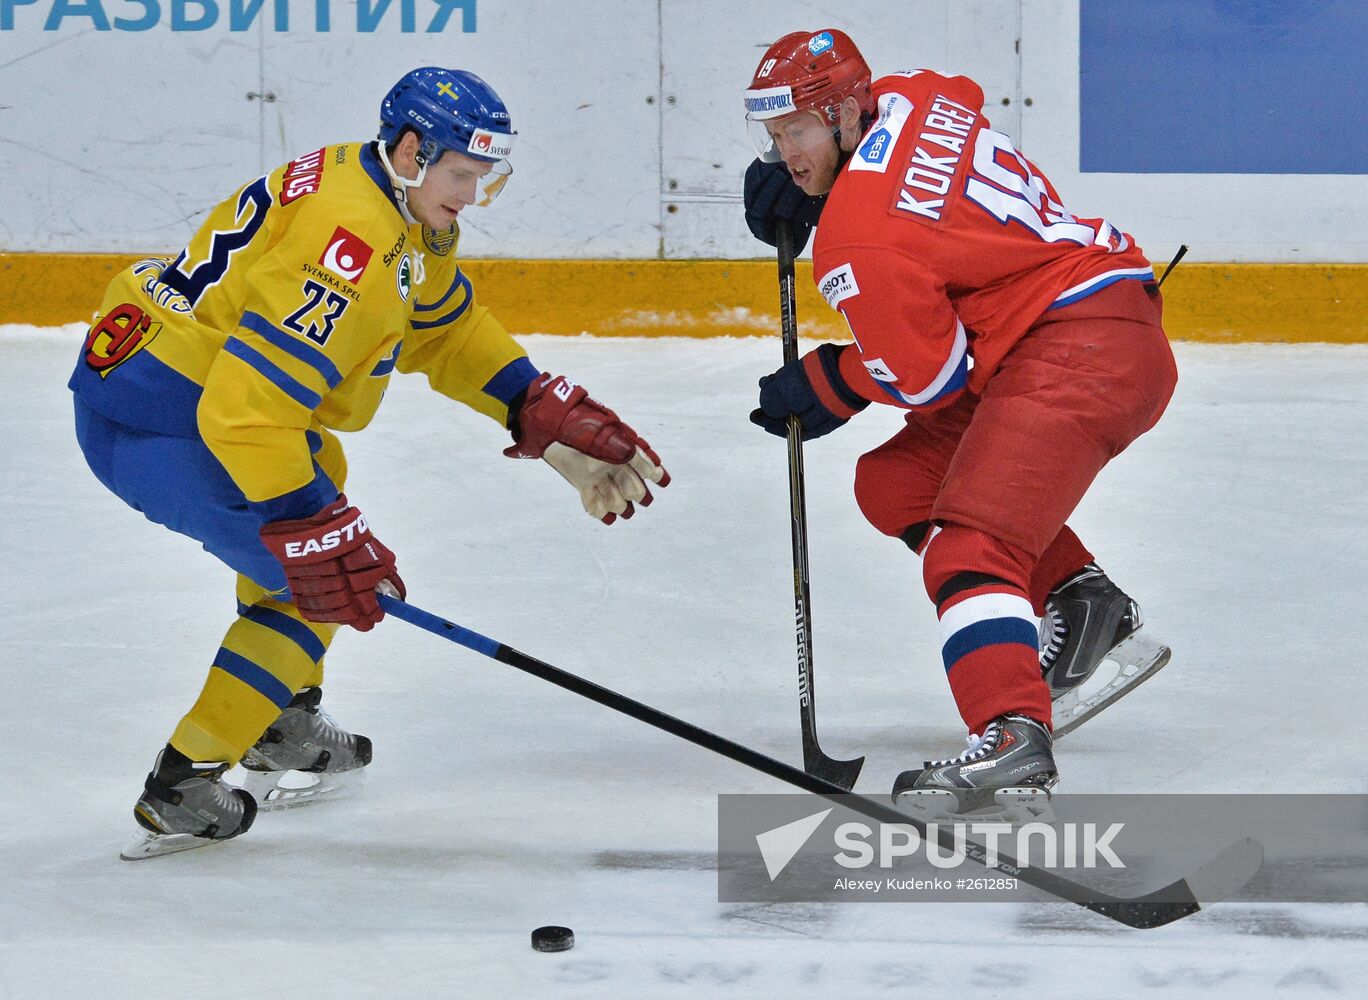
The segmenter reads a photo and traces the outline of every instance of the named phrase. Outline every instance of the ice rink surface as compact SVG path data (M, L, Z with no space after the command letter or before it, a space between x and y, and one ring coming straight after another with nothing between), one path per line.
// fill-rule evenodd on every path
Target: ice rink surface
M66 380L83 331L0 328L0 492L9 587L0 612L0 998L395 997L1240 997L1360 996L1368 974L1368 904L1223 904L1162 930L1132 931L1065 904L718 904L714 867L717 792L786 792L787 786L399 622L339 637L330 656L325 708L376 743L367 788L352 800L266 815L240 841L136 865L118 861L146 769L197 691L234 608L231 574L191 542L143 520L99 487L74 445ZM430 392L421 378L396 376L373 427L345 438L352 468L347 492L398 557L412 603L791 763L799 760L784 443L747 423L756 381L780 356L778 337L766 340L523 339L537 364L575 376L652 440L676 480L651 510L609 528L592 521L548 466L502 458L507 435L490 421ZM1174 646L1174 662L1154 681L1059 744L1062 792L1368 792L1363 600L1368 591L1368 347L1178 345L1181 385L1166 419L1105 472L1072 523L1116 582L1140 601L1151 629ZM807 448L817 700L824 747L835 756L869 755L858 790L884 794L898 770L963 747L916 558L862 521L849 486L856 457L898 428L898 413L878 406ZM529 931L552 922L575 928L576 949L555 956L530 950Z

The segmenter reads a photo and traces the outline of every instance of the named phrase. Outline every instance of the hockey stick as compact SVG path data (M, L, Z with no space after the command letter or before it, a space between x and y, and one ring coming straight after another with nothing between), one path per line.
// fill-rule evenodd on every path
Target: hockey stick
M789 417L787 436L791 530L801 736L804 770L849 791L853 788L865 758L842 760L827 755L820 746L816 731L811 606L801 425L797 415ZM783 355L785 365L798 358L798 339L796 323L794 251L792 229L787 220L778 220L777 243Z
M432 633L768 775L852 809L881 822L909 825L927 838L928 824L891 806L847 791L842 787L539 660L488 637L438 617L394 597L381 594L379 600L386 613ZM1139 928L1157 927L1196 913L1202 906L1229 896L1255 875L1262 863L1263 850L1256 840L1246 839L1233 843L1191 873L1150 894L1138 897L1121 897L1094 890L1040 868L1017 866L1013 859L999 852L995 868L1003 875L1016 878L1059 899L1079 905L1128 926ZM966 857L992 869L985 847L964 837L958 844ZM953 833L936 824L934 837L947 855L958 847Z
M1161 287L1169 274L1183 258L1190 248L1185 244L1180 244L1180 246L1160 277L1157 282L1157 287Z

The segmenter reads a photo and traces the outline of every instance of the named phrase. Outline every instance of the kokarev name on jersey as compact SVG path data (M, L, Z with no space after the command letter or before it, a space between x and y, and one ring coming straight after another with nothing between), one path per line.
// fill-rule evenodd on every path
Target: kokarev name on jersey
M976 113L943 95L937 95L928 112L904 176L904 187L899 189L894 209L939 222L952 179L959 167L965 142L979 117ZM928 199L914 194L908 187L940 196Z

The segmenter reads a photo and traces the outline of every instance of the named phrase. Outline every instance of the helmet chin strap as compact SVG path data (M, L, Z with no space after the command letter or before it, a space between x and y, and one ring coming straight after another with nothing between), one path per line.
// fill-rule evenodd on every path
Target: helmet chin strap
M838 173L843 169L853 156L855 151L859 148L859 143L852 149L848 151L841 146L841 126L838 124L833 132L833 138L836 144L838 156L837 167ZM873 123L875 116L862 112L860 117L859 130L860 135L864 134Z
M381 141L377 146L377 155L392 184L393 191L401 213L407 223L416 224L418 220L412 215L408 205L408 189L420 187L425 179L427 164L425 160L420 159L417 177L413 179L405 178L396 171L390 160L385 144Z

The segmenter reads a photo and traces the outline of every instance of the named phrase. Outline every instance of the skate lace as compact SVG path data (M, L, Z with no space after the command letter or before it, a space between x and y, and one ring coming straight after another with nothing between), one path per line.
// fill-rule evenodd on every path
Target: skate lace
M984 758L996 751L1001 738L1002 728L1000 723L996 720L988 724L983 735L971 734L966 738L967 747L958 758L927 762L929 767L939 767L954 764L970 763Z
M313 731L311 735L320 742L325 741L339 747L350 749L354 741L354 736L339 726L334 718L324 710L320 709L312 717L310 727Z
M203 776L205 786L204 790L210 801L206 804L221 815L232 815L237 808L237 804L231 788L223 783L222 778L223 772L220 770Z
M1039 658L1042 671L1046 672L1056 663L1063 651L1068 639L1068 625L1059 609L1051 602L1047 602L1045 616L1041 619L1040 634L1040 651Z
M230 809L233 804L233 797L226 787L219 780L215 779L210 781L210 790L214 805L221 810L226 811Z

